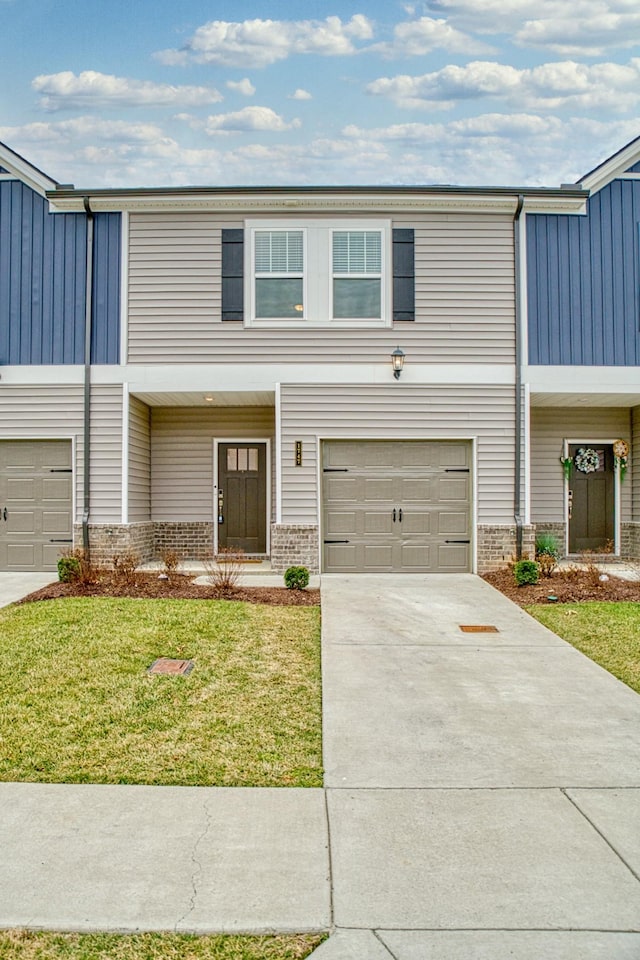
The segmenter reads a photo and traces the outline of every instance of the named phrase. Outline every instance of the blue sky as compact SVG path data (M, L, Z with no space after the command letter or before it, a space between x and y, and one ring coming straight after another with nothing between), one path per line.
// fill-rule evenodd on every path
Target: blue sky
M556 186L576 179L640 133L640 5L637 0L431 0L424 2L334 2L191 0L0 0L0 139L57 180L80 187L181 185L453 183Z

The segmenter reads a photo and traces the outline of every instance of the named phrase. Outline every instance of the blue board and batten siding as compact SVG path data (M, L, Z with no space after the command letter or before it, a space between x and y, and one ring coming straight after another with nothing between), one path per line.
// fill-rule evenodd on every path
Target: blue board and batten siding
M0 365L77 364L84 362L86 256L87 219L84 214L50 214L45 199L18 180L0 181ZM97 214L94 221L95 229L93 299L92 363L115 364L119 361L120 268L120 214Z
M632 366L640 363L640 180L614 180L589 199L587 216L527 215L528 322L529 326L529 363L535 365L591 365Z

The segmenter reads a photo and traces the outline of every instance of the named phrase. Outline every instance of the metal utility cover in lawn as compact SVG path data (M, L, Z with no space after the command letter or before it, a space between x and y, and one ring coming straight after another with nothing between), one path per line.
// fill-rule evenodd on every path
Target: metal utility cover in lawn
M147 669L147 673L154 675L162 674L165 675L181 675L185 676L189 675L195 665L194 661L190 660L173 659L164 657L155 660Z

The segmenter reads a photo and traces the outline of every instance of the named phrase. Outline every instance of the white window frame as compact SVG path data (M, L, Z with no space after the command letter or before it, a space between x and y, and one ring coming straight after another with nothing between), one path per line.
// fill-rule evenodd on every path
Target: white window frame
M284 329L304 327L392 327L392 228L390 219L337 219L317 218L287 219L246 220L245 225L245 302L248 306L245 316L245 326L266 327ZM379 231L382 237L381 288L381 318L333 319L333 234L335 230L348 231ZM299 318L268 319L256 317L255 278L255 232L263 230L302 230L304 266L303 283L303 301L304 309Z

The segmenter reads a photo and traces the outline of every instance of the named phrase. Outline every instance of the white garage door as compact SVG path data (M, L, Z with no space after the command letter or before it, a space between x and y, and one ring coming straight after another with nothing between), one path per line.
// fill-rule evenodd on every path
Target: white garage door
M324 572L469 572L471 568L471 443L462 441L351 441L333 440L323 442L322 510L323 568Z
M37 440L1 441L0 442L0 571L55 571L60 550L72 545L72 457L71 442L66 440L41 441Z

